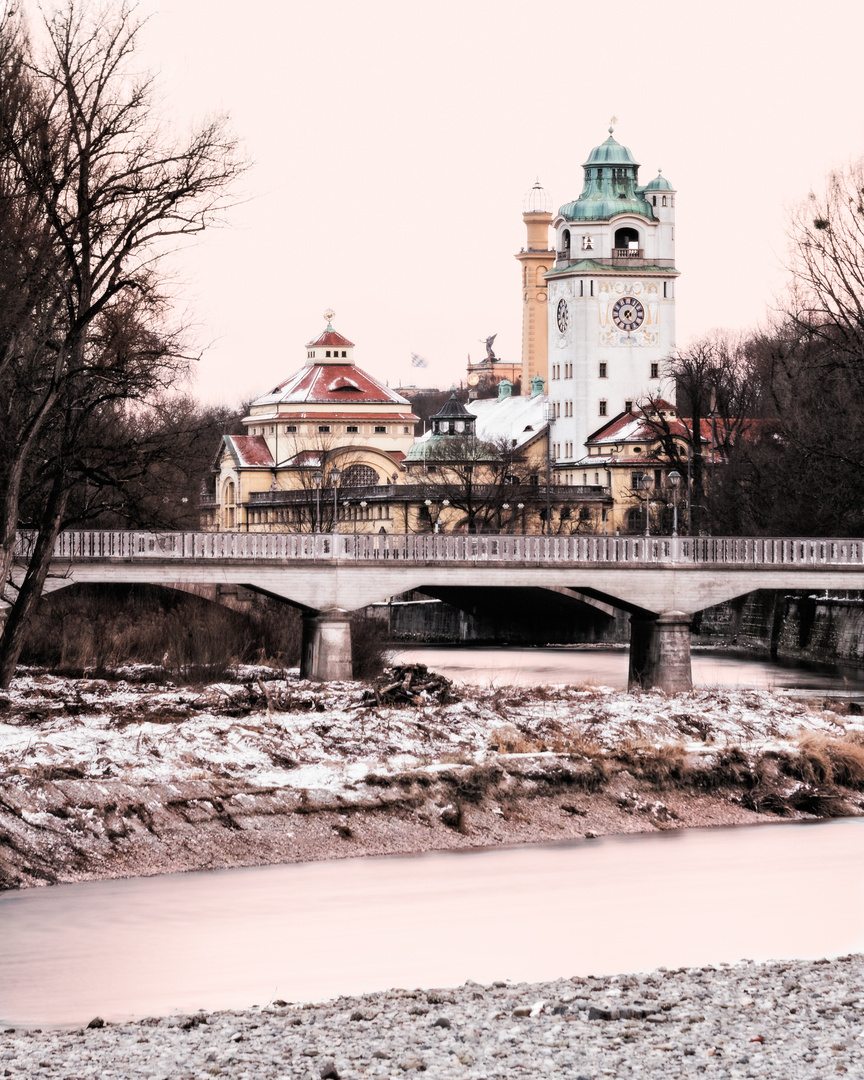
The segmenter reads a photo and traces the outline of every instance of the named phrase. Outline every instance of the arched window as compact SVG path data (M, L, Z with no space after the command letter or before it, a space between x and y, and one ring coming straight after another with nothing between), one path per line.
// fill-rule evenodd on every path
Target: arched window
M571 235L569 229L565 229L562 234L562 252L566 255L569 253L571 245Z
M633 244L638 250L639 244L639 234L637 230L631 227L623 227L616 230L614 240L614 246L616 250L629 249Z
M548 268L544 266L538 266L535 275L535 285L544 288L546 287L544 276Z
M235 485L233 481L229 480L225 485L224 494L224 501L226 506L235 504L236 499L235 494Z
M362 464L354 464L345 469L342 476L342 487L359 487L374 486L379 483L379 477L376 471L370 466Z

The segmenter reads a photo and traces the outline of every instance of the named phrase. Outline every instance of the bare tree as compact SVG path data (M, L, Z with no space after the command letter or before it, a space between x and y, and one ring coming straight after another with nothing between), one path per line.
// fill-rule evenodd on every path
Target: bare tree
M824 192L818 194L812 191L793 215L789 234L791 245L791 286L785 314L797 330L827 343L833 363L843 362L851 365L859 381L864 378L864 158L829 173Z
M686 348L676 352L668 361L669 378L675 382L677 405L673 410L658 396L649 396L639 403L645 426L658 444L657 459L673 464L676 470L689 479L689 506L706 508L708 500L708 474L717 462L726 464L760 409L759 383L751 375L751 343L743 338L716 331L694 341Z
M0 246L0 283L17 317L0 330L0 399L8 404L2 413L3 499L0 509L0 572L10 612L0 642L0 685L7 686L15 669L27 622L41 595L55 539L67 518L71 493L80 478L84 448L102 423L120 408L168 390L186 367L181 333L166 330L168 299L157 273L160 259L181 239L219 221L226 206L226 189L244 168L223 118L212 119L180 141L173 140L156 120L153 79L134 73L133 63L140 27L127 2L112 11L69 0L45 21L47 48L37 57L16 15L6 13L0 26L0 215L14 225ZM23 583L15 589L10 574L23 485L28 472L42 477L31 493L29 514L36 536ZM25 267L25 287L16 291L14 266Z
M471 434L442 437L431 441L425 461L425 473L417 483L435 499L447 499L453 509L462 513L467 532L501 531L503 523L513 518L505 510L505 504L512 507L528 489L522 482L523 463L520 454L508 438L485 442Z

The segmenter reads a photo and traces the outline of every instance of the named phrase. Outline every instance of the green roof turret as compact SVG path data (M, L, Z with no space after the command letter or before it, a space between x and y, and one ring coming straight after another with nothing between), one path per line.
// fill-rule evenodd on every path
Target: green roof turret
M662 176L662 170L658 168L658 175L647 184L642 190L645 191L670 191L674 190L668 179Z

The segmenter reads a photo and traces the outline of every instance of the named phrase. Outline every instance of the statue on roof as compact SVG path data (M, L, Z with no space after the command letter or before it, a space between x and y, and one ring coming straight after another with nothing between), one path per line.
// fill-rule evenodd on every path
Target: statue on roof
M493 343L497 336L497 333L490 336L485 339L485 344L487 355L487 362L491 363L498 359L494 354Z

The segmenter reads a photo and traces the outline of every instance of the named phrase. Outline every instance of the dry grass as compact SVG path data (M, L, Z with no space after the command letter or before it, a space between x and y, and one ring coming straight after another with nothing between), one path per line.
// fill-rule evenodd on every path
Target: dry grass
M833 784L864 791L864 746L855 738L833 738L813 733L808 733L798 737L798 754L791 760L797 768L791 773L806 783Z

